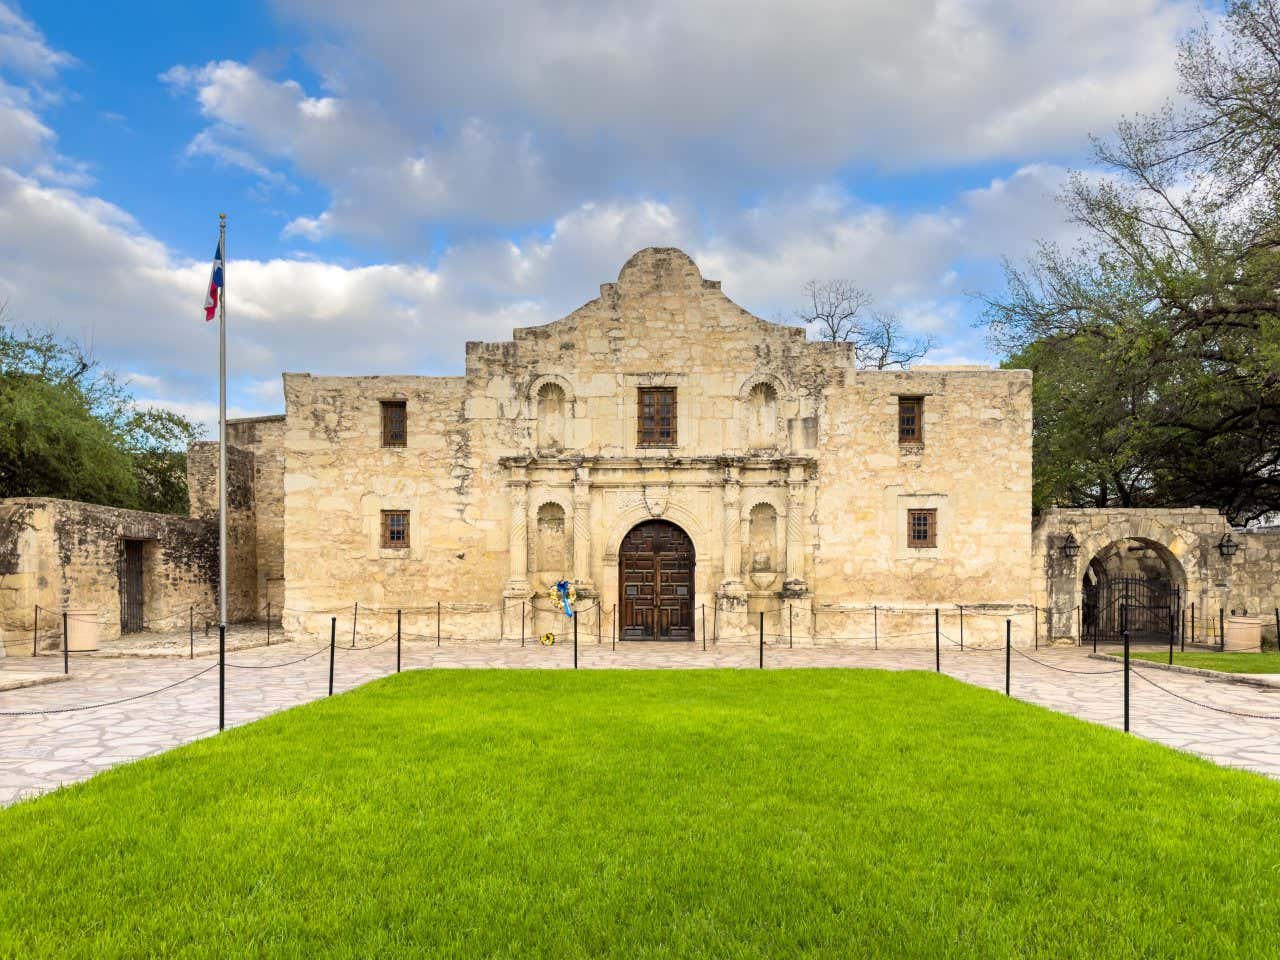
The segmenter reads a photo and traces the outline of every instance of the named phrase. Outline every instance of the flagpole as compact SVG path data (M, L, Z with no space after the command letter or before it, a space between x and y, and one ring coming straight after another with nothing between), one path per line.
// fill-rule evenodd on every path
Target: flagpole
M225 317L226 295L226 213L219 213L219 247L222 253L222 286L219 302L219 461L218 487L219 495L219 615L221 626L225 628L228 620L227 611L227 458L226 435L226 324Z

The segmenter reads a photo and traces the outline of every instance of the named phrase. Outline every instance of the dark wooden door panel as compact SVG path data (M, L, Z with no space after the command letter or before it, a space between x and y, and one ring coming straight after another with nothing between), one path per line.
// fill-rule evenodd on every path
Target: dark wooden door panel
M623 640L688 640L693 638L693 582L695 559L692 541L684 531L667 521L655 520L640 524L627 534L620 550L620 635Z

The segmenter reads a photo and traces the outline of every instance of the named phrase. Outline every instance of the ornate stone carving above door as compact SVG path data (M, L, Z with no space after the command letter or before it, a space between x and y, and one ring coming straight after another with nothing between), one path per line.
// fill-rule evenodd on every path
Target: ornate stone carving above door
M650 516L655 518L662 517L666 510L670 495L670 485L645 485L643 493L643 499Z

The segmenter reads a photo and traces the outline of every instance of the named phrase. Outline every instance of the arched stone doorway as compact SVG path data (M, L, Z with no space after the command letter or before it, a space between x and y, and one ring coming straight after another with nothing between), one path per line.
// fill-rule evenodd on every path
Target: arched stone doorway
M1164 643L1179 629L1186 589L1186 575L1181 563L1167 547L1153 540L1137 537L1128 537L1107 543L1087 560L1080 586L1081 605L1080 610L1082 635L1085 642L1122 642L1124 630L1128 630L1132 643Z
M665 520L649 520L636 525L623 538L619 551L619 638L625 640L693 640L693 629L695 552L692 539L677 525Z

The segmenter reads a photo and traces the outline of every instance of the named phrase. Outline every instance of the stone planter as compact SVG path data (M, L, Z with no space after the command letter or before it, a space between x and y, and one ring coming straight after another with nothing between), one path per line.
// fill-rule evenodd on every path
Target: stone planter
M71 652L80 652L95 651L99 649L100 633L100 626L98 612L92 609L72 609L67 611L67 649Z
M1262 618L1239 616L1228 616L1225 621L1224 651L1241 652L1259 652L1261 648L1261 632L1266 620Z

